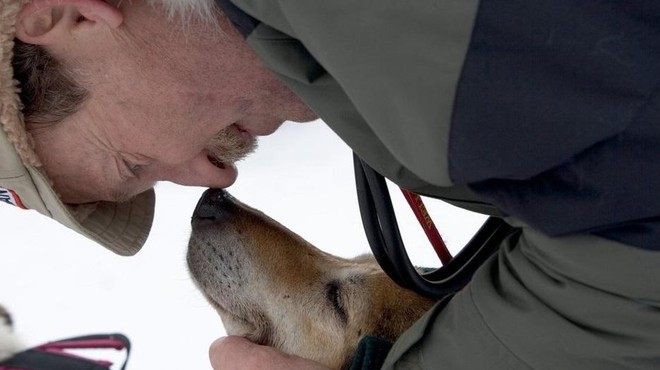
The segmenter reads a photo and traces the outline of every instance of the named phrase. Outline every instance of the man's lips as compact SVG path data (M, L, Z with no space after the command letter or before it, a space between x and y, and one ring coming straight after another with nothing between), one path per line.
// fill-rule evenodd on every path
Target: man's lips
M207 157L210 163L211 163L215 166L221 169L225 169L226 168L226 164L222 162L213 156L212 155L208 155Z

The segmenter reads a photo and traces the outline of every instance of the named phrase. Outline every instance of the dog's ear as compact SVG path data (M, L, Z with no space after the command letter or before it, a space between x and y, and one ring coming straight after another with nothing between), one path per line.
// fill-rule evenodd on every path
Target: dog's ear
M371 335L392 342L394 342L402 332L402 328L393 321L398 321L397 315L391 308L386 308L379 313L380 317L378 324Z
M373 254L369 253L365 253L352 258L352 261L358 263L374 263L378 264Z

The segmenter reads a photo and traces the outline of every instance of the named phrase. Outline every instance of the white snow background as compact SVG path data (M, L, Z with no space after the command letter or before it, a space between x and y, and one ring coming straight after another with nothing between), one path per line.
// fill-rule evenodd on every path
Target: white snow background
M185 257L190 228L190 217L203 188L183 187L163 182L156 187L157 197L156 215L151 235L141 252L133 257L120 257L43 216L2 204L0 210L2 237L0 241L0 302L13 313L16 332L27 346L78 335L120 332L132 340L132 351L127 370L210 370L207 347L216 338L225 334L219 319L195 287L187 271ZM256 153L239 164L239 180L228 189L237 199L265 212L321 249L342 257L352 257L369 251L360 219L355 190L351 151L322 121L303 124L287 123L276 134L263 138ZM465 244L486 218L425 197L427 206L446 242L454 253ZM421 228L398 190L392 186L391 191L400 225L413 262L420 265L437 266L438 262ZM87 354L117 360L123 355L112 351Z

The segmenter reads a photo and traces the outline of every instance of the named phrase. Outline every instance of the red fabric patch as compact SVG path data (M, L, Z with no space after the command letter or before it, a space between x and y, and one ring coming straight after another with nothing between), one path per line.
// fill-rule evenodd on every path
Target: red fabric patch
M10 189L8 189L0 187L0 202L4 202L23 209L27 209L27 208L23 203L17 193Z

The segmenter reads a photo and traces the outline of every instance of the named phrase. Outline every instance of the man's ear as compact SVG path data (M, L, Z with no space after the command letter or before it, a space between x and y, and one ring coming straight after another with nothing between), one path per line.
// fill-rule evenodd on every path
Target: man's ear
M62 37L73 35L75 31L89 29L93 27L106 26L112 28L118 27L123 21L122 11L103 0L32 0L21 9L18 16L16 27L16 37L25 43L40 45L47 45L55 43Z

